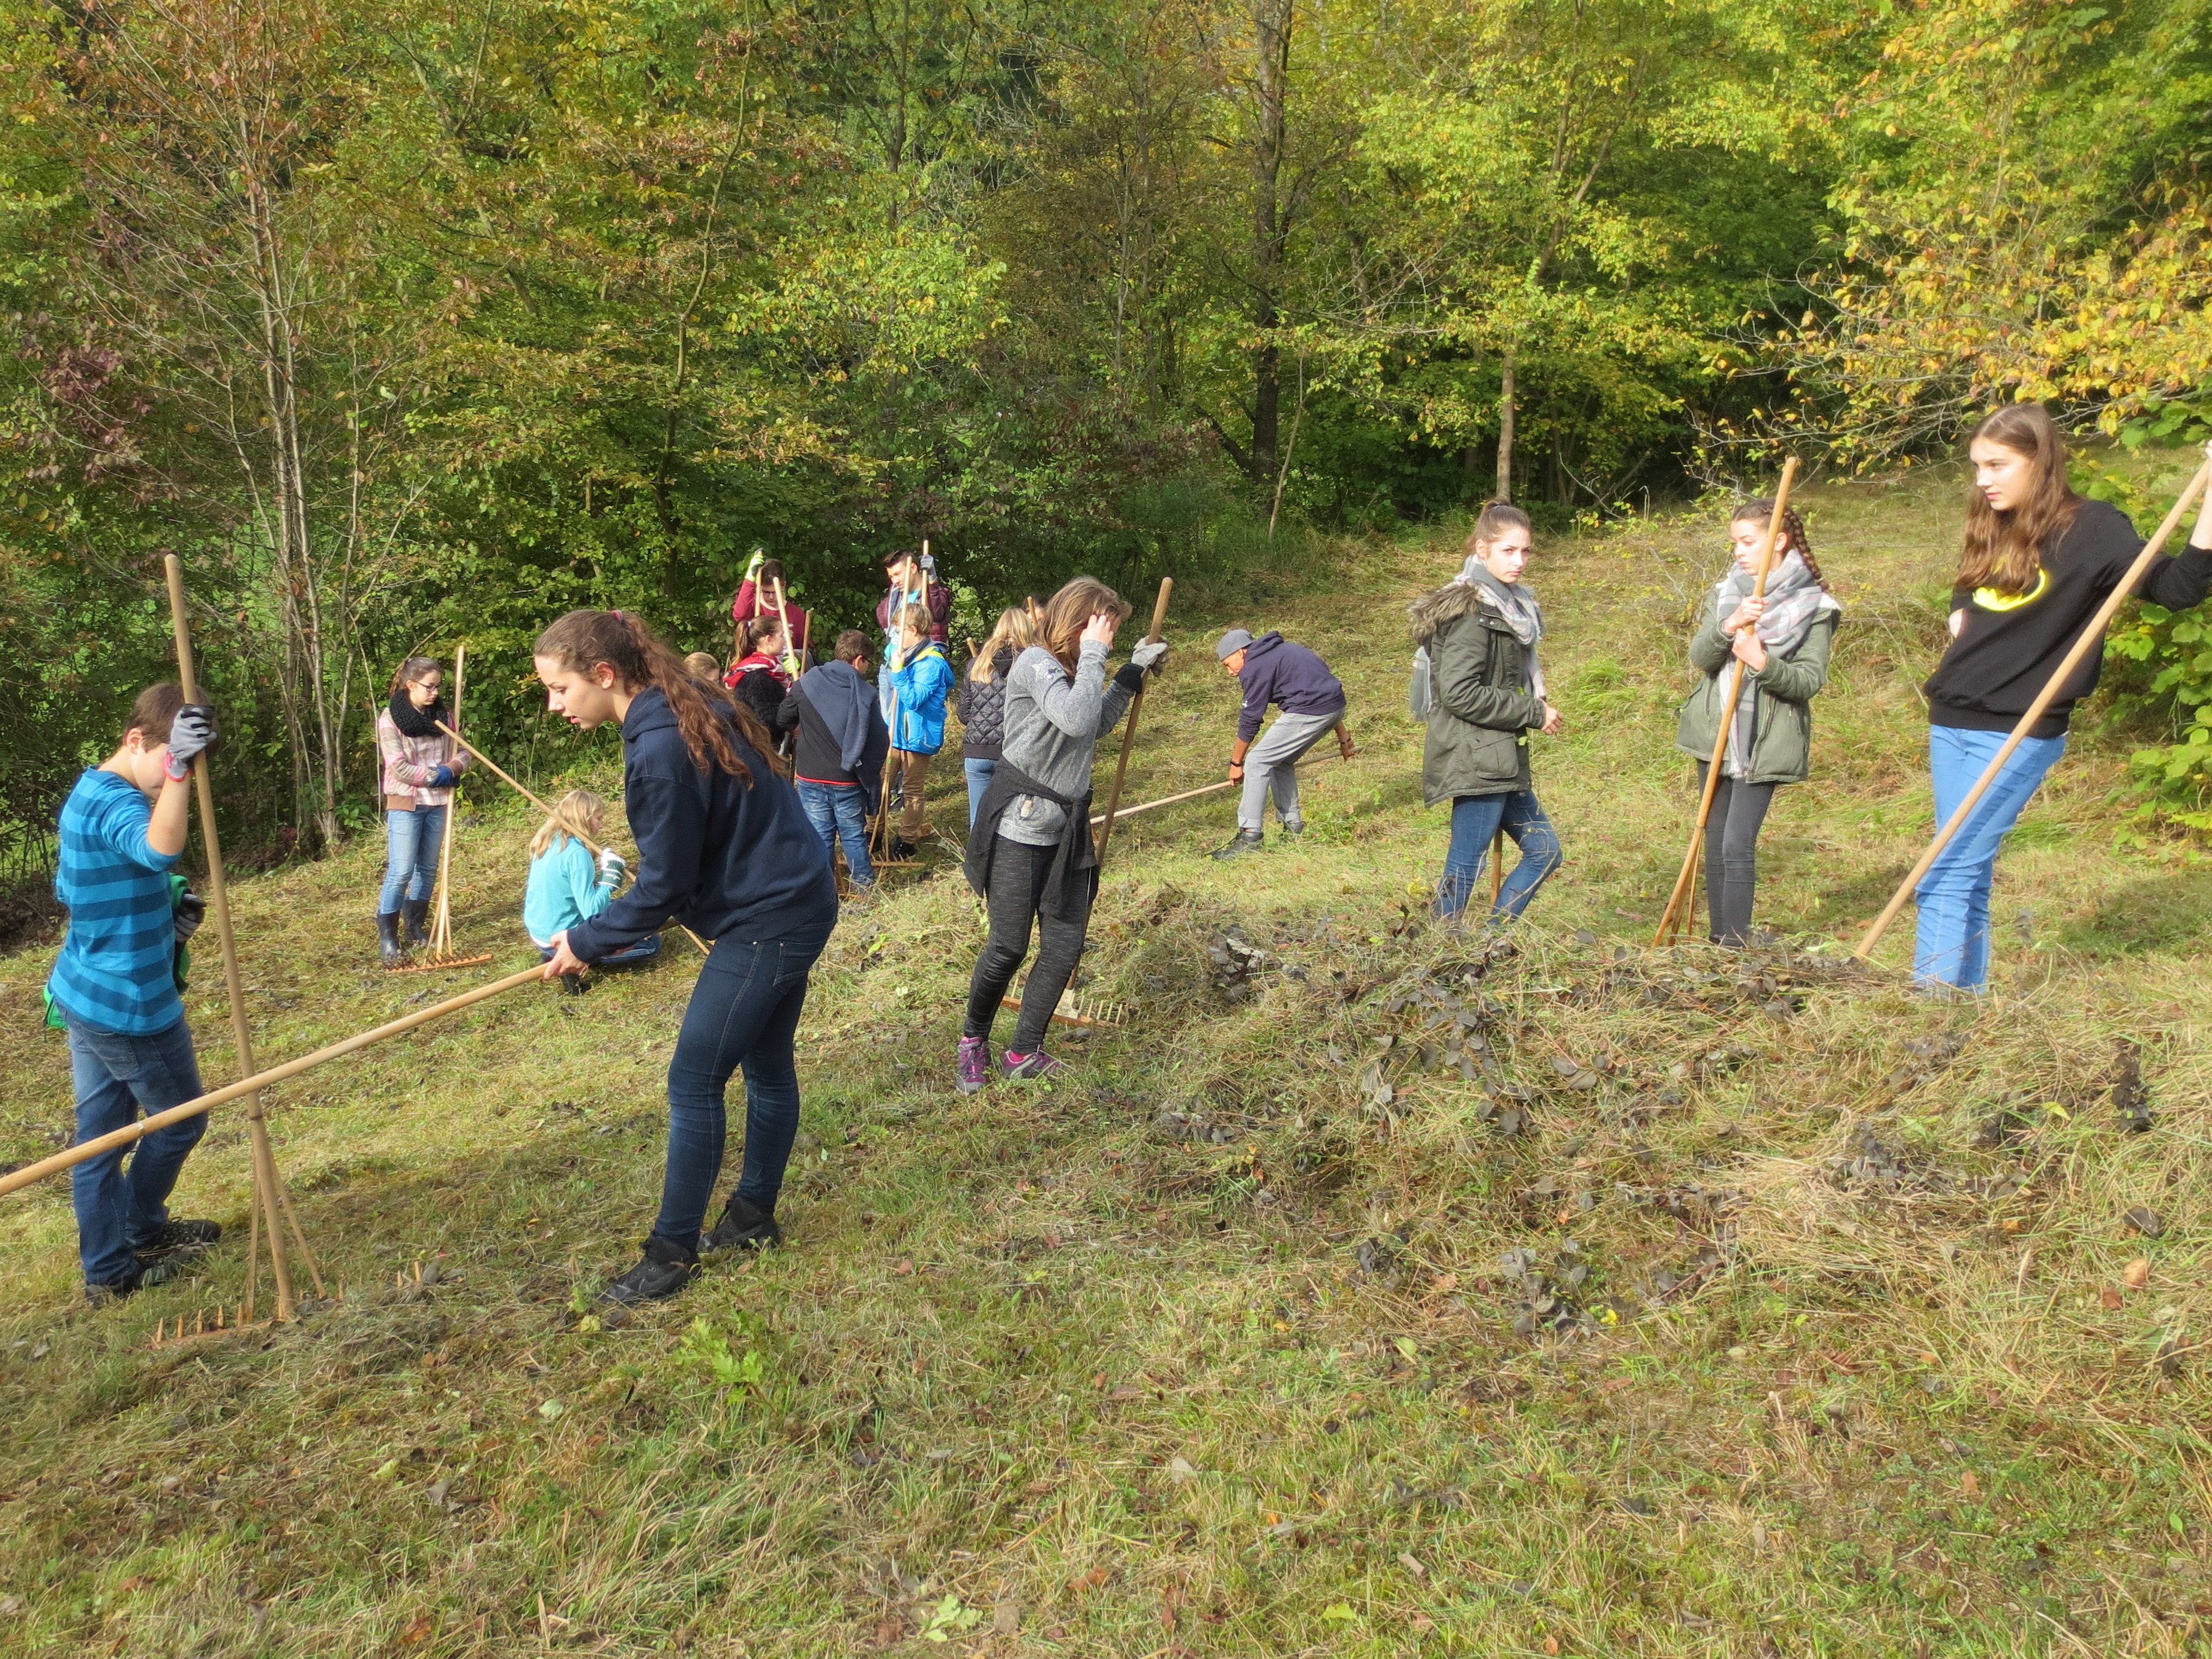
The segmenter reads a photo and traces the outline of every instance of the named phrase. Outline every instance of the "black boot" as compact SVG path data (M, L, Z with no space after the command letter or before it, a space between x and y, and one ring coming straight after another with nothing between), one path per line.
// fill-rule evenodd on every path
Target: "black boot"
M715 1251L732 1248L757 1249L781 1244L782 1235L772 1214L740 1198L733 1191L715 1225L702 1237L702 1249Z
M377 920L380 942L380 956L383 965L388 969L401 966L404 961L404 951L399 935L400 913L379 914Z
M1265 842L1261 831L1240 829L1231 842L1210 854L1215 860L1226 860L1245 854L1260 850Z
M627 1272L608 1282L599 1293L599 1301L627 1304L672 1297L683 1291L701 1271L697 1254L655 1233L645 1240L641 1261Z
M419 948L428 943L426 920L430 900L424 898L403 900L402 913L404 922L404 940L408 946Z

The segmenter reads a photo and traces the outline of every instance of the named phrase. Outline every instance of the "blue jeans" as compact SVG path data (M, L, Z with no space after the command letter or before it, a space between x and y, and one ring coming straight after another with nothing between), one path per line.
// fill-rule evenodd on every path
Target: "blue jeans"
M386 810L387 858L379 902L379 915L398 913L403 899L422 900L430 896L434 886L447 807L419 805L409 811Z
M131 1280L138 1270L132 1248L152 1238L169 1219L166 1204L187 1155L205 1133L207 1119L204 1113L154 1131L134 1144L108 1151L73 1166L70 1173L85 1283L111 1285ZM127 1127L138 1120L204 1094L189 1032L184 1019L151 1036L123 1035L90 1027L65 1014L76 1109L77 1144Z
M1484 867L1491 843L1500 829L1517 845L1522 855L1501 887L1492 919L1515 918L1524 911L1540 884L1564 862L1558 836L1531 790L1507 793L1456 797L1453 801L1450 838L1444 870L1432 905L1432 915L1442 921L1457 917L1466 906Z
M972 828L984 793L992 778L998 763L994 758L965 757L963 764L970 814L969 823Z
M1917 984L1980 990L1987 981L1990 948L1989 896L2000 845L2048 771L2065 750L2064 734L2051 738L2025 738L1916 888L1917 910L1914 975ZM1929 730L1930 772L1937 827L1947 822L2008 734L1932 726Z
M799 780L795 787L805 814L828 851L842 842L852 884L864 889L873 885L874 874L867 845L866 792L859 784L840 785Z
M773 1212L798 1125L800 1101L793 1048L812 966L824 947L835 922L824 922L777 939L744 940L729 934L716 941L701 970L682 1024L667 1077L671 1117L663 1198L653 1232L695 1250L725 1154L726 1085L732 1072L743 1067L747 1100L743 1168L735 1194L762 1210Z

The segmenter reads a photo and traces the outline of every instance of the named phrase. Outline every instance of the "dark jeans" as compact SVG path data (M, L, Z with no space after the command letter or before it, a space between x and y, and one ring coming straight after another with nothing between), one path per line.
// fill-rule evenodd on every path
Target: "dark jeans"
M205 1133L207 1119L204 1113L156 1130L131 1145L108 1151L71 1167L71 1185L85 1283L108 1285L131 1279L137 1271L132 1247L153 1237L169 1219L166 1204L187 1155ZM204 1094L191 1037L184 1019L151 1036L107 1033L65 1015L76 1106L76 1142L81 1144Z
M1433 902L1432 913L1439 920L1455 919L1463 911L1483 869L1492 840L1501 830L1518 848L1522 855L1503 884L1492 916L1497 921L1520 916L1540 885L1564 860L1558 836L1531 790L1507 793L1456 797L1453 802L1450 837L1444 871Z
M1033 921L1039 933L1038 957L1029 975L1009 1052L1026 1055L1042 1046L1051 1015L1074 971L1084 945L1088 909L1080 921L1061 921L1040 915L1037 905L1057 850L1016 843L1001 836L993 852L988 895L988 938L974 969L963 1035L987 1039L1002 1000L1028 952Z
M1716 787L1705 835L1705 857L1712 939L1725 945L1742 945L1751 927L1756 877L1756 843L1777 785L1750 784L1730 779L1724 774ZM1710 762L1697 762L1698 786L1702 794Z
M716 941L702 969L680 1029L668 1076L670 1126L663 1199L653 1231L688 1249L695 1249L725 1156L726 1085L732 1073L743 1067L747 1100L743 1168L736 1194L763 1211L773 1212L799 1121L800 1102L793 1046L812 968L835 924L826 921L778 938L748 941L729 934Z

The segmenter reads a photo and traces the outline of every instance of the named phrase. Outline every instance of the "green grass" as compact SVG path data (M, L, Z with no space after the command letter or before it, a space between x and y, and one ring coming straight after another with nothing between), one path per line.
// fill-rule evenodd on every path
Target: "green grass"
M2109 850L2124 743L2076 747L2000 871L1997 994L1974 1008L1922 1002L1887 969L1854 975L1839 960L1929 830L1914 680L1933 658L1954 507L1945 480L1812 491L1811 532L1849 609L1808 786L1782 793L1764 843L1760 915L1796 948L1748 959L1643 948L1681 854L1690 767L1671 750L1686 613L1720 557L1714 521L1657 521L1539 555L1569 733L1540 751L1538 782L1571 860L1505 959L1413 927L1442 857L1445 814L1420 805L1395 606L1456 562L1443 541L1347 548L1332 592L1286 583L1199 619L1146 715L1130 793L1142 800L1220 775L1235 698L1206 647L1217 624L1278 625L1324 651L1348 681L1362 757L1312 777L1306 842L1225 866L1203 858L1232 827L1224 798L1140 817L1117 831L1087 988L1131 1003L1133 1024L1075 1043L1065 1087L958 1099L948 1061L978 923L949 867L847 919L817 973L801 1047L806 1125L783 1208L793 1249L711 1271L678 1304L613 1322L582 1298L633 1255L658 1194L665 1062L696 957L568 999L526 990L276 1091L271 1131L337 1297L294 1327L150 1350L154 1322L240 1294L243 1248L223 1245L198 1279L94 1315L78 1305L65 1188L1 1205L0 1640L10 1652L163 1655L987 1652L996 1655L2035 1655L2212 1652L2203 1267L2212 1146L2196 939L2212 881L2178 856ZM458 844L459 936L500 959L462 974L385 977L368 928L374 848L239 885L243 954L261 1056L287 1057L527 960L515 922L527 822L496 805ZM66 1060L35 1013L45 956L0 963L0 1158L40 1156L68 1126ZM224 1113L185 1174L183 1208L245 1222L240 1121ZM2119 1038L2139 1042L2156 1124L2131 1136L2107 1092ZM217 979L204 969L191 1007L210 1078L232 1074ZM1235 925L1265 954L1241 981L1212 953ZM950 767L937 816L958 824Z

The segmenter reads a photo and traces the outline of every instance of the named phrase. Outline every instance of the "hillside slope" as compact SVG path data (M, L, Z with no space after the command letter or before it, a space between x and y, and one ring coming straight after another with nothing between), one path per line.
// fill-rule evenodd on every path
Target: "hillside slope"
M240 1294L241 1249L222 1247L198 1279L95 1315L78 1305L65 1187L0 1204L1 1640L22 1653L841 1655L895 1647L1002 1654L2172 1654L2211 1650L2203 1200L2211 1141L2195 935L2212 883L2197 866L2109 852L2118 750L2085 744L2053 777L2001 871L1998 993L1978 1007L1930 1005L1832 947L1877 908L1929 830L1914 680L1933 658L1955 496L1939 478L1813 491L1811 534L1848 607L1808 786L1782 793L1763 848L1760 916L1799 947L1745 957L1644 949L1687 831L1689 764L1671 750L1686 610L1722 562L1716 522L1657 522L1540 552L1553 675L1571 722L1536 775L1571 860L1505 957L1418 926L1446 816L1420 806L1400 606L1457 564L1443 539L1350 550L1326 582L1285 580L1183 623L1177 666L1147 703L1129 794L1140 801L1218 777L1236 699L1207 648L1218 625L1281 626L1339 665L1364 755L1312 775L1304 841L1224 866L1203 857L1231 828L1222 797L1139 817L1116 833L1085 994L1127 1003L1131 1024L1072 1042L1066 1086L957 1098L948 1063L978 924L943 858L840 927L801 1030L806 1122L783 1212L793 1249L711 1271L680 1303L621 1322L591 1317L584 1298L635 1250L659 1187L664 1064L696 957L568 999L532 989L301 1079L271 1103L277 1152L339 1297L292 1328L150 1349L155 1321ZM262 1055L290 1056L528 959L515 924L527 819L488 795L456 850L458 935L499 959L460 974L385 976L370 948L374 848L240 885L242 947ZM0 963L0 1160L25 1160L67 1138L67 1060L36 1013L46 956ZM242 1139L224 1115L186 1172L184 1210L244 1223ZM230 1076L217 975L190 1000L208 1076ZM2153 1127L2128 1133L2131 1067L2147 1081Z

